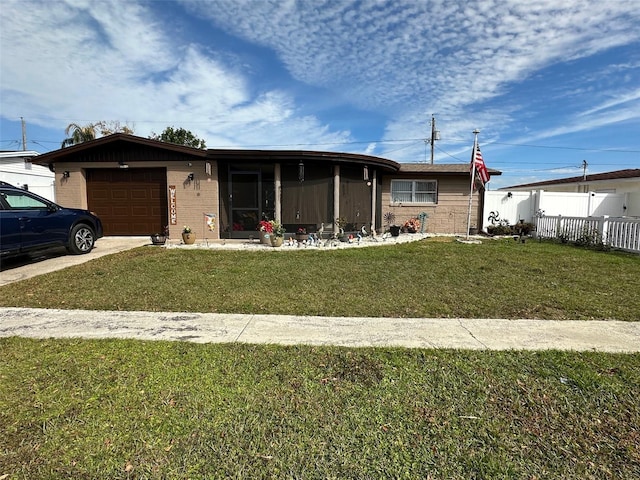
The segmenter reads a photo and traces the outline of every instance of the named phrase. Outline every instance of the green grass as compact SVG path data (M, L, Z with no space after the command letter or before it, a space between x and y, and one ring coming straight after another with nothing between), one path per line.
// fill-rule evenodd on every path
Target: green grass
M331 251L270 252L168 249L145 247L91 261L81 265L0 287L0 306L116 310L177 311L338 316L588 319L613 319L636 321L640 318L640 295L637 288L640 275L640 256L615 252L600 252L563 245L531 241L523 245L510 240L487 241L480 245L466 245L449 241L426 240L402 245Z
M593 353L546 352L490 352L386 348L372 349L197 344L119 340L40 340L0 338L0 477L11 479L106 478L431 478L435 479L506 478L639 478L640 468L640 356Z
M115 479L234 478L415 478L431 479L640 478L640 355L585 352L506 352L381 348L352 349L331 347L146 342L130 340L38 340L0 337L0 479L111 478ZM548 243L496 241L474 246L430 240L404 245L325 252L244 252L140 248L0 288L0 305L59 308L301 314L358 316L564 318L638 320L640 258L629 254L597 252Z

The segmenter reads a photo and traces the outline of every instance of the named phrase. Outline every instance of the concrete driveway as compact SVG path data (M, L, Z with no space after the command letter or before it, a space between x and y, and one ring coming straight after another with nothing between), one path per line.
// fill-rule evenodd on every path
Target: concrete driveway
M80 264L93 259L145 245L150 243L150 237L114 237L103 237L97 241L93 250L87 254L79 255L71 255L63 248L53 250L28 256L9 259L3 259L0 268L0 286L39 275L59 270L74 265Z

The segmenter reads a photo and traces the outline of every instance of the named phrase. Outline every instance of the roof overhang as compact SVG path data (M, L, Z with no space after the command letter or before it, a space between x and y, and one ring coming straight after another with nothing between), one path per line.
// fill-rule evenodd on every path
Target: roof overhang
M34 163L51 166L57 162L86 162L86 154L93 151L121 146L134 145L178 153L183 159L185 154L201 160L223 160L237 162L253 162L268 163L309 161L314 162L328 162L336 164L358 164L376 167L389 172L397 172L400 168L400 164L392 160L368 155L348 153L294 150L254 150L232 149L200 149L178 145L121 133L117 133L40 155Z
M41 155L35 151L28 151L24 150L22 151L14 151L0 152L0 159L9 158L22 158L29 159Z
M413 163L403 163L398 173L403 174L437 175L448 176L470 176L470 168L469 164L435 164ZM498 176L502 174L502 172L494 169L488 168L489 176Z
M514 189L533 190L538 189L542 189L547 186L571 186L615 181L616 182L623 182L636 181L640 180L640 169L626 169L609 172L591 174L584 176L578 176L544 181L510 186L501 188L501 190Z
M80 162L84 161L83 154L90 151L106 147L111 147L121 145L136 145L169 151L191 156L205 158L207 154L207 150L194 148L126 134L117 133L89 141L52 151L38 156L33 162L38 164L47 165L55 164L57 162Z
M241 162L282 163L295 163L308 161L311 162L327 162L335 164L365 165L379 168L391 172L395 172L399 170L400 164L392 160L368 155L338 152L330 152L295 150L236 150L210 149L208 152L208 158L215 160Z

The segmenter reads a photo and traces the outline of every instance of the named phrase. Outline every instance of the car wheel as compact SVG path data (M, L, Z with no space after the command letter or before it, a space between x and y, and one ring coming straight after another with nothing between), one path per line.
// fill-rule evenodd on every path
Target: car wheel
M85 254L91 251L95 243L95 236L93 230L88 226L84 224L79 224L74 227L71 232L68 247L69 251L75 254Z

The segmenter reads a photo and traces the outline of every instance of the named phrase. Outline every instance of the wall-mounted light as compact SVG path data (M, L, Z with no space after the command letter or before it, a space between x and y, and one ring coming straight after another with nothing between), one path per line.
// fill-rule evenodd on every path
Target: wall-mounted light
M64 177L65 179L70 177L70 172L68 170L64 170L66 171L63 171L62 175L63 179Z
M301 160L298 165L298 178L299 182L304 182L305 177L304 164Z
M508 192L507 195L508 198L512 198L513 195L512 192Z
M187 177L187 180L190 182L194 180L194 173L192 172L193 173L189 173Z
M365 165L363 168L363 180L366 182L368 182L370 178L369 177L369 170L368 166Z

